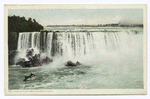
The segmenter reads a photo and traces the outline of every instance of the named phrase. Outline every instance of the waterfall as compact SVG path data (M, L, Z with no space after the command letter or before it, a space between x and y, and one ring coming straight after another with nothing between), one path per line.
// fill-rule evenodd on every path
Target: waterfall
M40 47L40 32L21 32L20 34L19 32L18 46L17 50L19 51L28 49L29 48L35 48L39 49Z
M128 50L128 47L133 44L130 42L134 36L135 35L129 35L129 33L123 31L119 32L90 32L86 31L80 32L63 31L61 32L23 32L19 33L18 46L18 51L26 50L26 49L30 48L34 48L45 54L50 57L56 57L54 56L61 57L62 57L67 60L70 59L76 59L80 57L86 56L97 55L101 55L99 54L104 52L104 51L109 53L112 52L118 51L124 49L124 50Z
M91 54L92 51L103 50L115 50L119 48L120 44L120 37L119 33L102 33L97 32L93 33L85 32L73 32L75 33L69 32L43 32L45 33L39 32L23 32L19 33L18 45L18 49L19 51L28 49L29 48L35 48L45 53L47 53L48 56L57 56L62 55L60 56L66 55L71 57L72 56L79 56Z

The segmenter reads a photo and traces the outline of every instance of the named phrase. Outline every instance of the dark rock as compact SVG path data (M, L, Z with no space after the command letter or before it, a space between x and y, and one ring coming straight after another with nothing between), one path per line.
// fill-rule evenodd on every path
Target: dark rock
M27 57L29 61L27 61L21 62L21 66L24 67L28 67L41 66L42 64L40 61L40 54L35 54L34 56L34 49L33 48L31 49L27 49L26 53L26 57Z
M31 73L29 76L25 76L25 77L24 81L28 81L36 79L36 75Z
M81 65L81 63L77 61L78 62L74 63L71 61L67 61L65 64L65 66L76 66Z
M42 62L40 62L40 54L35 54L35 56L30 57L32 56L28 57L29 59L29 61L27 61L23 62L23 65L21 66L26 67L31 67L38 66L42 66Z
M26 57L30 58L33 57L34 49L27 49L26 53Z
M18 65L22 66L25 61L25 59L24 58L20 58L18 61L17 63L16 61L16 65Z
M43 62L41 63L50 64L48 63L53 62L53 59L51 59L48 57L47 57L41 61Z
M31 61L25 61L24 63L23 61L22 67L32 67L33 66Z
M46 64L50 64L48 63L53 62L53 60L48 57L46 57L46 58L42 60L42 62L40 61L41 59L40 60L41 55L39 55L42 53L40 52L39 51L40 54L36 54L34 56L34 49L27 49L26 54L27 59L28 57L28 61L24 61L26 60L24 58L20 58L20 60L15 64L18 65L19 65L23 67L29 67L42 66L43 63Z
M76 64L77 65L83 65L81 63L77 61Z
M32 57L31 61L33 65L37 65L35 66L41 65L40 60L40 54L34 54L36 55Z

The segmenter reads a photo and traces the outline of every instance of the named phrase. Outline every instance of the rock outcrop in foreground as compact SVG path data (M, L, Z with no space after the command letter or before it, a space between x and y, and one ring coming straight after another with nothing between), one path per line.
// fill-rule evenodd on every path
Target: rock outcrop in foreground
M81 63L77 61L78 62L74 63L71 61L67 61L65 64L65 66L76 66L81 65Z
M19 65L23 67L29 67L42 66L42 64L48 64L54 61L52 60L54 59L52 59L48 57L44 58L41 62L41 53L39 54L35 54L34 56L34 49L27 49L26 54L26 58L27 56L28 60L23 59L25 58L20 58L16 63L16 65Z

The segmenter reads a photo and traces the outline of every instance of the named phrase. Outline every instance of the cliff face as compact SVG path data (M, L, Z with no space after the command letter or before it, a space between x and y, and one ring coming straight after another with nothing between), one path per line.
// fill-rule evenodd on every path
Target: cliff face
M16 32L9 32L8 37L8 49L11 50L17 50L17 46L18 38L18 33Z

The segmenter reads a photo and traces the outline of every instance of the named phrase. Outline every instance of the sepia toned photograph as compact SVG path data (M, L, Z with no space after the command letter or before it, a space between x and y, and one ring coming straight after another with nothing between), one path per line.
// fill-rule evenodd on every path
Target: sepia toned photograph
M82 94L146 94L146 56L146 34L147 34L146 30L147 26L146 22L146 5L110 5L90 4L86 5L76 4L60 5L5 5L5 95L36 95L40 94L47 95Z

